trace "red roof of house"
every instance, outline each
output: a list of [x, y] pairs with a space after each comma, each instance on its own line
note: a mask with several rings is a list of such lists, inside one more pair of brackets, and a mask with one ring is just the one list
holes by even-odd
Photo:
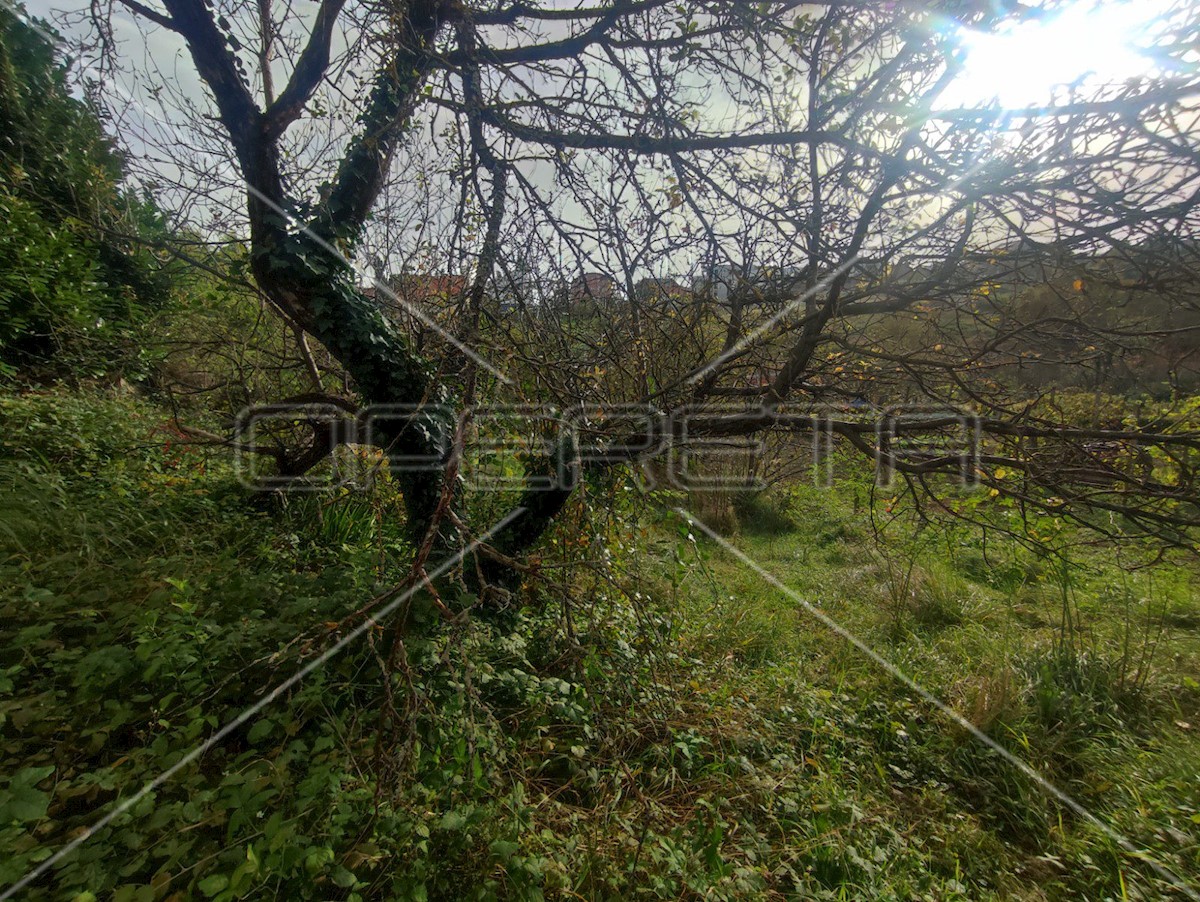
[[592, 272], [583, 274], [571, 283], [569, 291], [572, 298], [576, 300], [586, 298], [610, 298], [616, 293], [617, 285], [614, 278], [605, 274]]
[[392, 279], [393, 288], [403, 299], [410, 301], [418, 301], [431, 298], [451, 298], [464, 295], [468, 288], [467, 276], [448, 274], [431, 274], [411, 275], [405, 274]]

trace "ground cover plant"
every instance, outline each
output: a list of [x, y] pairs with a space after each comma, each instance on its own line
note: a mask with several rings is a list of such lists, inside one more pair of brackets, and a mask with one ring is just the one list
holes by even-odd
[[1177, 0], [1010, 3], [408, 0], [110, 0], [37, 0], [36, 7], [0, 5], [0, 900], [919, 899], [1200, 899], [1200, 357], [1199, 6]]
[[[435, 626], [431, 608], [404, 614], [430, 628], [410, 637], [382, 755], [377, 630], [320, 669], [95, 835], [34, 891], [83, 898], [485, 898], [594, 897], [1158, 898], [1172, 887], [1060, 805], [661, 504], [629, 504], [602, 522], [584, 513], [545, 543], [541, 565], [556, 576], [537, 587], [524, 611]], [[54, 390], [5, 397], [3, 801], [6, 882], [14, 880], [89, 823], [96, 808], [136, 791], [328, 643], [379, 587], [379, 566], [409, 550], [376, 511], [380, 495], [314, 496], [272, 513], [237, 483], [220, 457], [162, 439], [163, 411], [124, 394]], [[797, 592], [819, 605], [1177, 873], [1191, 873], [1197, 860], [1197, 605], [1192, 571], [1126, 573], [1100, 553], [1059, 566], [1015, 544], [995, 543], [986, 562], [962, 531], [920, 536], [905, 524], [875, 541], [861, 483], [839, 493], [800, 486], [769, 500], [789, 525], [766, 535], [743, 525], [733, 540]]]

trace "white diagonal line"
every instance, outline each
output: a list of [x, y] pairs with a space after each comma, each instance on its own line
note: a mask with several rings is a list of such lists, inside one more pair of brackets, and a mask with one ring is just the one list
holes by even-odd
[[[398, 296], [388, 285], [372, 276], [374, 287], [415, 318], [434, 331], [476, 364], [489, 372], [505, 385], [513, 385], [514, 381], [416, 306]], [[245, 183], [246, 190], [283, 217], [298, 224], [301, 232], [313, 240], [322, 248], [342, 262], [353, 272], [353, 263], [345, 254], [319, 235], [293, 213], [288, 211], [251, 184]], [[10, 0], [0, 0], [0, 5], [19, 17], [23, 23], [33, 28], [55, 48], [60, 42], [57, 36], [20, 9]], [[121, 85], [114, 81], [113, 86], [126, 102], [150, 115], [142, 103]]]
[[802, 597], [747, 555], [685, 509], [676, 507], [675, 511], [715, 541], [725, 550], [754, 571], [772, 586], [789, 597], [830, 630], [851, 644], [887, 673], [941, 712], [1064, 805], [1097, 828], [1133, 857], [1148, 864], [1158, 875], [1172, 884], [1191, 899], [1200, 902], [1200, 893], [1188, 882], [1154, 859], [1144, 850], [1138, 849], [1129, 839], [1106, 823], [1027, 763], [1000, 744], [956, 710], [924, 688], [893, 663], [881, 655], [821, 609]]
[[[378, 278], [372, 277], [372, 281], [377, 291], [382, 291], [391, 300], [444, 338], [453, 346], [478, 365], [489, 372], [505, 385], [514, 385], [512, 380], [416, 306], [400, 298], [391, 288]], [[294, 214], [286, 210], [254, 186], [247, 182], [245, 186], [247, 191], [276, 212], [298, 224], [301, 232], [318, 244], [322, 248], [342, 262], [353, 272], [353, 262], [341, 251], [306, 224]]]
[[[836, 279], [862, 259], [862, 254], [855, 254], [831, 271], [823, 278], [807, 290], [791, 300], [779, 311], [764, 322], [741, 338], [733, 345], [686, 378], [689, 384], [695, 383], [771, 329], [800, 305], [823, 290]], [[953, 190], [985, 165], [986, 161], [981, 151], [973, 163], [935, 192], [934, 196], [946, 193]]]
[[35, 19], [30, 13], [11, 0], [0, 0], [0, 6], [7, 10], [19, 19], [21, 23], [35, 31], [54, 48], [58, 48], [60, 41], [59, 36]]
[[[8, 899], [27, 886], [102, 829], [180, 771], [225, 739], [228, 735], [251, 719], [283, 693], [321, 667], [383, 618], [389, 615], [425, 585], [448, 571], [473, 550], [485, 542], [523, 513], [526, 508], [518, 507], [480, 536], [441, 563], [413, 586], [394, 597], [381, 608], [367, 615], [361, 623], [324, 652], [267, 692], [264, 696], [245, 709], [177, 762], [99, 819], [81, 833], [2, 892], [0, 900]], [[379, 598], [386, 599], [390, 593], [385, 593]]]
[[736, 342], [736, 343], [687, 377], [688, 383], [694, 383], [739, 352], [749, 344], [768, 331], [800, 305], [824, 289], [861, 259], [860, 255], [855, 255], [844, 262], [807, 290], [791, 300], [775, 314]]

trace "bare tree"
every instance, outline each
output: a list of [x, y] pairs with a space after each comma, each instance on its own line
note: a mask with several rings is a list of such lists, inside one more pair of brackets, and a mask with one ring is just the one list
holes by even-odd
[[[1020, 376], [1025, 367], [1107, 367], [1171, 336], [1170, 379], [1189, 369], [1197, 320], [1096, 312], [1077, 303], [1082, 297], [1135, 309], [1141, 297], [1177, 311], [1195, 310], [1200, 84], [1183, 59], [1198, 10], [1180, 2], [1158, 47], [1159, 75], [1071, 94], [1039, 108], [957, 107], [946, 100], [963, 64], [957, 32], [1037, 13], [968, 1], [930, 4], [611, 0], [590, 4], [324, 0], [310, 17], [289, 5], [116, 0], [143, 20], [183, 38], [241, 180], [254, 281], [285, 318], [316, 340], [346, 369], [364, 403], [413, 405], [418, 412], [387, 427], [377, 439], [396, 453], [448, 461], [443, 476], [397, 472], [414, 532], [450, 544], [458, 540], [457, 409], [492, 387], [470, 347], [512, 369], [531, 398], [563, 404], [625, 401], [692, 410], [691, 434], [733, 436], [822, 425], [938, 496], [929, 478], [964, 466], [953, 454], [900, 455], [879, 443], [875, 424], [828, 414], [828, 405], [906, 394], [931, 406], [973, 408], [987, 443], [971, 468], [996, 490], [1038, 508], [1083, 518], [1096, 509], [1121, 515], [1138, 532], [1180, 545], [1200, 522], [1193, 475], [1200, 439], [1185, 419], [1080, 423]], [[382, 256], [411, 252], [436, 220], [451, 259], [471, 262], [469, 283], [438, 321], [457, 341], [416, 347], [376, 301], [358, 289], [348, 260], [380, 237], [371, 217], [384, 197], [387, 217], [411, 225]], [[546, 490], [536, 481], [547, 469], [579, 470], [575, 445], [567, 439], [529, 466], [530, 485], [517, 516], [491, 543], [495, 559], [511, 561], [539, 537], [571, 495], [571, 480]], [[531, 273], [548, 285], [592, 270], [614, 276], [620, 302], [595, 305], [587, 323], [536, 296]], [[731, 399], [754, 404], [746, 412], [720, 412]], [[1034, 289], [1053, 292], [1059, 303], [1035, 303]]]

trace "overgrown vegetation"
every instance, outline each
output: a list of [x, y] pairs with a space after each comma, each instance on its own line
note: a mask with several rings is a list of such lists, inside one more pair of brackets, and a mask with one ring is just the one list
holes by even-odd
[[[1133, 255], [1030, 258], [968, 246], [976, 201], [962, 203], [963, 237], [947, 214], [936, 268], [903, 268], [860, 259], [864, 238], [922, 130], [858, 100], [894, 92], [920, 106], [945, 44], [925, 33], [892, 83], [871, 56], [908, 25], [892, 3], [861, 16], [835, 4], [824, 20], [763, 4], [716, 4], [714, 36], [683, 6], [679, 39], [644, 39], [654, 59], [703, 71], [758, 28], [809, 66], [810, 110], [865, 141], [908, 132], [895, 149], [821, 160], [824, 137], [745, 145], [789, 179], [802, 178], [794, 149], [809, 141], [812, 180], [824, 165], [853, 273], [779, 333], [756, 340], [799, 275], [789, 268], [728, 270], [730, 295], [642, 283], [627, 296], [537, 299], [535, 239], [514, 267], [430, 306], [441, 321], [508, 365], [518, 397], [585, 404], [585, 425], [608, 441], [632, 428], [600, 408], [624, 397], [726, 398], [779, 399], [761, 424], [712, 419], [697, 435], [731, 440], [695, 465], [747, 489], [662, 488], [626, 458], [570, 470], [578, 478], [497, 549], [466, 555], [459, 573], [430, 579], [442, 556], [531, 499], [549, 455], [516, 408], [455, 425], [428, 400], [510, 401], [477, 360], [420, 356], [440, 341], [349, 281], [349, 268], [254, 197], [250, 241], [172, 228], [152, 194], [136, 188], [87, 84], [79, 95], [51, 32], [0, 6], [0, 891], [76, 902], [214, 899], [1194, 899], [1200, 864], [1200, 571], [1195, 558], [1197, 433], [1192, 255], [1132, 241]], [[559, 139], [482, 112], [482, 72], [513, 74], [511, 54], [490, 50], [461, 4], [408, 3], [394, 11], [401, 39], [374, 46], [390, 56], [365, 121], [383, 133], [352, 140], [337, 185], [293, 206], [344, 247], [363, 238], [386, 171], [370, 154], [396, 151], [413, 115], [407, 96], [435, 97], [441, 51], [460, 53], [467, 106], [456, 167], [487, 172], [489, 201], [463, 188], [459, 226], [480, 232], [479, 273], [494, 267], [511, 171], [487, 142], [490, 128], [541, 146], [542, 162], [566, 163]], [[973, 399], [994, 416], [969, 473], [943, 433], [892, 452], [863, 410], [898, 398]], [[271, 170], [306, 158], [280, 139], [332, 72], [326, 49], [254, 136], [222, 111], [245, 167], [282, 200], [307, 189]], [[419, 387], [422, 409], [391, 434], [435, 455], [429, 478], [386, 466], [385, 449], [356, 441], [357, 401], [404, 400]], [[335, 411], [335, 428], [308, 407], [287, 407], [252, 468], [232, 423], [244, 409], [287, 397]], [[703, 194], [674, 177], [641, 197], [647, 248], [685, 206], [704, 221]], [[362, 479], [322, 491], [269, 492], [248, 484], [247, 469], [279, 475], [308, 440], [307, 490], [336, 466]], [[217, 18], [231, 51], [204, 70], [225, 105], [256, 102], [230, 22]], [[783, 416], [782, 394], [797, 387], [826, 420], [828, 447]], [[919, 207], [927, 178], [958, 184], [960, 170], [931, 149], [908, 176]], [[210, 5], [176, 0], [162, 19], [195, 45]], [[719, 453], [761, 428], [769, 438], [765, 463]], [[294, 51], [261, 3], [262, 59]], [[757, 356], [727, 353], [702, 385], [686, 373], [753, 334]], [[587, 206], [601, 237], [629, 210], [610, 198]], [[576, 143], [624, 153], [627, 134], [583, 131]], [[575, 16], [614, 36], [630, 23], [587, 6]], [[996, 144], [988, 128], [960, 127], [962, 149]], [[459, 491], [481, 472], [507, 481], [505, 491]], [[812, 240], [806, 280], [835, 269]], [[1111, 197], [1077, 201], [1108, 228]], [[889, 487], [869, 472], [872, 455], [901, 471]], [[979, 730], [1035, 770], [1054, 791], [980, 739]], [[467, 278], [408, 274], [395, 285], [450, 284]], [[847, 633], [912, 679], [920, 691], [846, 640]], [[649, 21], [675, 28], [668, 5], [648, 4]], [[878, 165], [877, 203], [856, 180]], [[709, 146], [689, 112], [680, 134]], [[1002, 172], [978, 196], [1011, 191]], [[1082, 136], [1114, 128], [1103, 111]], [[540, 12], [518, 3], [496, 21]], [[820, 227], [820, 200], [799, 221]], [[563, 47], [531, 45], [549, 60]]]
[[116, 371], [145, 376], [150, 362], [144, 355], [146, 321], [171, 302], [172, 281], [156, 248], [167, 235], [167, 222], [151, 196], [126, 185], [124, 157], [104, 130], [97, 106], [72, 96], [68, 69], [46, 23], [28, 23], [20, 11], [7, 5], [0, 9], [0, 354], [0, 374], [14, 376], [18, 367], [43, 367], [57, 373], [92, 377]]
[[[523, 611], [438, 626], [428, 597], [404, 608], [407, 664], [394, 675], [394, 719], [383, 717], [374, 629], [154, 790], [52, 869], [43, 893], [90, 898], [681, 898], [1156, 898], [1170, 887], [760, 580], [660, 507], [628, 501], [600, 520], [580, 506], [539, 552], [540, 578]], [[223, 457], [176, 445], [162, 430], [164, 413], [125, 394], [55, 390], [4, 398], [3, 731], [3, 882], [11, 883], [113, 804], [134, 793], [357, 623], [353, 615], [398, 572], [410, 550], [377, 508], [394, 503], [385, 484], [369, 495], [314, 496], [270, 511], [239, 487]], [[1189, 571], [1125, 573], [1098, 553], [1059, 563], [1008, 542], [990, 545], [986, 563], [964, 533], [913, 534], [907, 527], [873, 545], [863, 483], [832, 492], [798, 488], [771, 501], [793, 525], [767, 533], [743, 530], [738, 542], [755, 558], [1181, 876], [1200, 865], [1197, 722], [1200, 606]]]

